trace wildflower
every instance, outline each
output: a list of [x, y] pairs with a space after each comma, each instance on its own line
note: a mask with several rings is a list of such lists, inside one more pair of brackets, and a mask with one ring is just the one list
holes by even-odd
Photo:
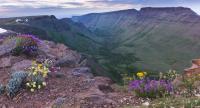
[[27, 86], [30, 86], [30, 83], [26, 83]]
[[37, 86], [34, 84], [33, 87], [34, 88]]
[[34, 72], [33, 74], [34, 76], [37, 75], [37, 72]]
[[42, 69], [43, 65], [42, 64], [38, 64], [38, 69]]
[[31, 67], [31, 69], [35, 69], [35, 67]]
[[42, 82], [42, 85], [45, 86], [46, 86], [46, 82]]
[[44, 74], [43, 75], [44, 78], [48, 76], [47, 75], [46, 73]]
[[32, 92], [34, 92], [34, 89], [32, 88], [29, 90]]
[[41, 85], [38, 85], [38, 89], [41, 89]]
[[137, 75], [140, 79], [141, 78], [145, 77], [146, 73], [147, 72], [138, 72]]

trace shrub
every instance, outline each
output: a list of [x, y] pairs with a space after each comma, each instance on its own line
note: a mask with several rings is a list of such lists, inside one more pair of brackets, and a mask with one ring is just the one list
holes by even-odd
[[15, 79], [10, 79], [6, 87], [7, 92], [9, 97], [11, 97], [11, 98], [15, 96], [16, 94], [20, 89], [22, 84], [22, 80], [21, 79], [13, 78]]
[[20, 72], [15, 72], [12, 74], [11, 75], [11, 79], [17, 78], [18, 79], [22, 79], [23, 81], [27, 78], [28, 74], [27, 72], [19, 71]]
[[0, 85], [0, 95], [1, 95], [5, 92], [5, 88], [1, 83]]
[[40, 43], [39, 39], [35, 38], [35, 36], [31, 35], [18, 35], [18, 37], [17, 35], [15, 39], [16, 41], [16, 46], [12, 52], [13, 55], [17, 55], [24, 54], [29, 56], [33, 56], [37, 54], [38, 46], [39, 41]]
[[24, 81], [26, 80], [27, 74], [26, 72], [20, 71], [21, 72], [16, 72], [11, 75], [11, 78], [8, 83], [6, 87], [6, 91], [7, 91], [9, 97], [11, 97], [11, 98], [15, 96], [18, 91], [19, 91], [22, 86]]

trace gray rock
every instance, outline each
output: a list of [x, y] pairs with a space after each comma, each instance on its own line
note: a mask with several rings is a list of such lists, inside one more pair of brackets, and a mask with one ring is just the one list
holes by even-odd
[[77, 68], [74, 68], [72, 71], [72, 75], [80, 77], [81, 76], [88, 78], [93, 78], [93, 76], [91, 72], [91, 69], [87, 67], [81, 67]]
[[75, 61], [69, 57], [62, 57], [64, 58], [60, 58], [55, 64], [57, 66], [61, 66], [62, 67], [66, 66], [73, 67], [76, 65], [76, 61]]
[[52, 108], [63, 108], [63, 104], [64, 104], [66, 99], [61, 97], [57, 98], [53, 103]]
[[78, 64], [79, 59], [80, 58], [75, 55], [71, 53], [71, 54], [66, 55], [63, 57], [59, 58], [57, 62], [54, 64], [57, 66], [61, 66], [62, 67], [66, 66], [71, 67], [76, 67], [77, 63]]
[[32, 61], [30, 60], [24, 60], [19, 62], [18, 62], [14, 64], [11, 68], [12, 71], [18, 71], [23, 70], [30, 67], [32, 65]]
[[11, 59], [7, 57], [8, 58], [1, 58], [0, 61], [0, 68], [12, 67], [11, 66]]
[[61, 105], [65, 102], [65, 98], [60, 97], [58, 98], [57, 98], [55, 102], [57, 105]]

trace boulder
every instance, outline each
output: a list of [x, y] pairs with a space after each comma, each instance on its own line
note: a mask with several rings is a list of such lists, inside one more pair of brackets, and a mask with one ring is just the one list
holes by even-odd
[[57, 61], [55, 63], [56, 66], [61, 66], [76, 67], [76, 66], [80, 60], [81, 56], [81, 55], [76, 52], [71, 50], [66, 46], [63, 44], [56, 44], [53, 42], [47, 41], [43, 41], [41, 45], [39, 45], [40, 55], [44, 55], [50, 58], [56, 59]]
[[51, 106], [53, 107], [51, 108], [62, 108], [64, 104], [66, 99], [61, 97], [58, 98], [53, 102]]
[[93, 76], [91, 72], [91, 69], [87, 67], [77, 67], [79, 68], [74, 68], [72, 71], [72, 75], [80, 77], [81, 76], [88, 78], [93, 78]]
[[0, 68], [4, 68], [11, 67], [11, 58], [7, 57], [5, 58], [1, 58], [0, 61]]
[[200, 74], [200, 59], [193, 59], [192, 62], [192, 66], [191, 67], [184, 70], [184, 75], [187, 75], [188, 76]]
[[76, 94], [76, 96], [75, 97], [79, 99], [80, 101], [81, 99], [81, 108], [89, 108], [87, 107], [95, 108], [93, 107], [102, 108], [115, 108], [116, 104], [116, 102], [115, 101], [111, 99], [106, 97], [106, 94], [105, 94], [101, 91], [100, 90], [95, 88], [96, 87], [93, 87], [91, 88], [87, 91], [82, 93]]
[[65, 67], [63, 66], [72, 67], [76, 67], [77, 63], [78, 63], [77, 60], [77, 59], [79, 59], [74, 56], [70, 54], [69, 54], [65, 56], [61, 58], [60, 58], [56, 61], [55, 65], [58, 66]]
[[32, 61], [30, 60], [24, 60], [19, 62], [18, 62], [14, 64], [11, 68], [12, 71], [18, 71], [23, 70], [30, 67], [32, 65]]
[[113, 82], [110, 78], [106, 77], [98, 76], [94, 78], [95, 80], [95, 85], [109, 85], [113, 84]]

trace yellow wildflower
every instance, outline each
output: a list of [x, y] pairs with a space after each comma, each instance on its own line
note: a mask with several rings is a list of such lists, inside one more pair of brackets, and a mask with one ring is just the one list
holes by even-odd
[[43, 73], [43, 76], [44, 78], [47, 77], [47, 73]]
[[34, 77], [36, 74], [37, 76], [37, 72], [33, 72]]
[[33, 87], [34, 88], [37, 86], [34, 84]]
[[138, 77], [143, 78], [145, 75], [145, 73], [143, 72], [138, 72], [137, 75]]
[[42, 69], [43, 65], [42, 64], [38, 64], [38, 69]]

